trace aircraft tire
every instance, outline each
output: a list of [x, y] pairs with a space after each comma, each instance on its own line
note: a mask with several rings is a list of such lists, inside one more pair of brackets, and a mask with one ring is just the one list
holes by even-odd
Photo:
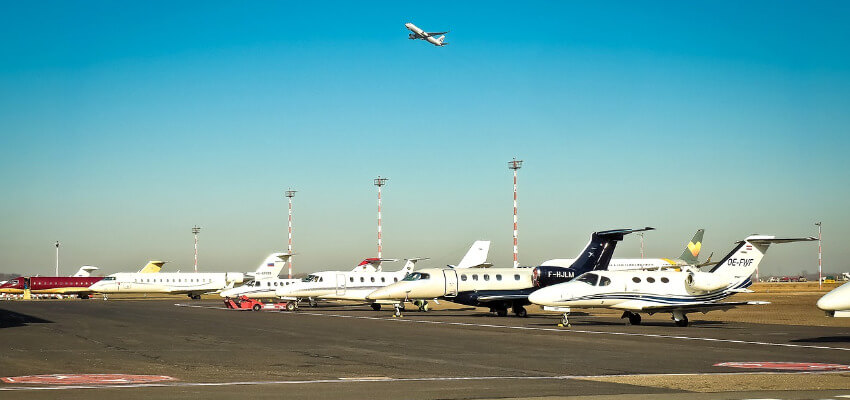
[[501, 308], [496, 308], [496, 312], [497, 316], [502, 317], [506, 317], [508, 313], [507, 308], [505, 307], [499, 307]]
[[682, 319], [676, 320], [674, 320], [676, 326], [681, 327], [687, 327], [689, 323], [688, 318], [685, 316], [683, 316]]
[[372, 303], [371, 306], [371, 308], [375, 311], [380, 311], [381, 309], [381, 304], [376, 303]]
[[641, 323], [641, 317], [639, 314], [635, 313], [630, 313], [628, 316], [628, 320], [631, 325], [640, 325]]
[[514, 308], [513, 311], [516, 316], [522, 318], [526, 318], [528, 315], [527, 311], [524, 307], [520, 306]]

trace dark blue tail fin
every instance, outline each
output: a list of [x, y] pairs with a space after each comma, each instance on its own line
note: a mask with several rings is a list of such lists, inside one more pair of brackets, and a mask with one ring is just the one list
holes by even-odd
[[622, 229], [594, 232], [588, 244], [569, 267], [540, 266], [535, 268], [533, 272], [533, 282], [536, 287], [543, 287], [568, 281], [586, 272], [597, 270], [607, 270], [609, 264], [618, 241], [622, 241], [625, 235], [636, 232], [654, 230], [654, 228], [648, 227], [640, 229]]

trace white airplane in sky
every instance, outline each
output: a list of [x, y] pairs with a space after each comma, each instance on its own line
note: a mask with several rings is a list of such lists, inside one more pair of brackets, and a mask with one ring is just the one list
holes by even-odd
[[592, 271], [584, 274], [571, 281], [542, 288], [529, 295], [529, 301], [547, 309], [564, 312], [561, 325], [569, 326], [568, 314], [571, 308], [607, 308], [623, 310], [623, 318], [628, 318], [630, 323], [636, 325], [641, 321], [640, 314], [670, 313], [677, 326], [688, 326], [687, 313], [725, 310], [742, 305], [767, 304], [763, 302], [719, 302], [724, 299], [739, 292], [750, 292], [746, 288], [752, 284], [751, 276], [756, 270], [770, 244], [817, 240], [814, 237], [778, 239], [773, 236], [753, 235], [737, 243], [736, 247], [707, 273], [695, 268], [652, 270]]
[[846, 283], [829, 292], [819, 299], [817, 303], [817, 307], [826, 312], [827, 316], [834, 317], [850, 317], [850, 283]]
[[146, 293], [185, 294], [194, 299], [200, 299], [202, 294], [218, 291], [231, 287], [244, 281], [246, 276], [277, 276], [291, 255], [287, 253], [273, 253], [252, 273], [230, 272], [214, 273], [207, 272], [201, 273], [190, 272], [158, 273], [115, 273], [104, 278], [89, 287], [91, 291], [104, 294], [125, 293]]
[[[409, 39], [413, 40], [418, 39], [425, 40], [433, 44], [438, 47], [446, 45], [450, 43], [444, 42], [445, 35], [449, 31], [441, 32], [426, 32], [416, 26], [412, 23], [406, 23], [405, 27], [413, 33], [409, 33]], [[439, 37], [434, 37], [439, 35]]]

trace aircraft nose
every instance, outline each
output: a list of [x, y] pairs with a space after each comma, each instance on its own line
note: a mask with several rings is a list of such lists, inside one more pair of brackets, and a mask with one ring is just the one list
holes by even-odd
[[386, 288], [380, 288], [372, 292], [368, 295], [366, 297], [367, 300], [383, 300], [390, 299], [391, 297], [392, 290], [385, 287]]
[[827, 311], [838, 311], [840, 307], [841, 297], [836, 295], [837, 293], [830, 292], [825, 295], [817, 301], [817, 307], [822, 310]]
[[556, 304], [554, 304], [557, 291], [551, 287], [543, 288], [533, 292], [530, 294], [528, 300], [532, 303], [545, 306], [552, 306]]

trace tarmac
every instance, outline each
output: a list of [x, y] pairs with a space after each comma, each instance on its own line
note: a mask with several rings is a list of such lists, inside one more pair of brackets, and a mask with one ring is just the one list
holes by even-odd
[[329, 304], [302, 308], [297, 312], [225, 310], [220, 300], [193, 301], [177, 297], [166, 300], [109, 300], [9, 301], [0, 303], [0, 377], [52, 374], [136, 374], [169, 376], [174, 380], [153, 383], [48, 385], [0, 383], [0, 398], [132, 399], [155, 398], [227, 398], [364, 399], [387, 398], [422, 399], [557, 398], [617, 399], [822, 398], [850, 398], [850, 371], [798, 373], [768, 369], [741, 369], [714, 365], [726, 362], [786, 362], [850, 364], [850, 326], [800, 326], [704, 320], [694, 314], [691, 327], [675, 327], [669, 319], [653, 317], [634, 327], [611, 315], [595, 316], [572, 313], [570, 328], [557, 327], [558, 316], [533, 313], [527, 318], [493, 316], [484, 309], [453, 307], [427, 312], [407, 311], [402, 318], [393, 318], [390, 311], [373, 311], [366, 306]]

